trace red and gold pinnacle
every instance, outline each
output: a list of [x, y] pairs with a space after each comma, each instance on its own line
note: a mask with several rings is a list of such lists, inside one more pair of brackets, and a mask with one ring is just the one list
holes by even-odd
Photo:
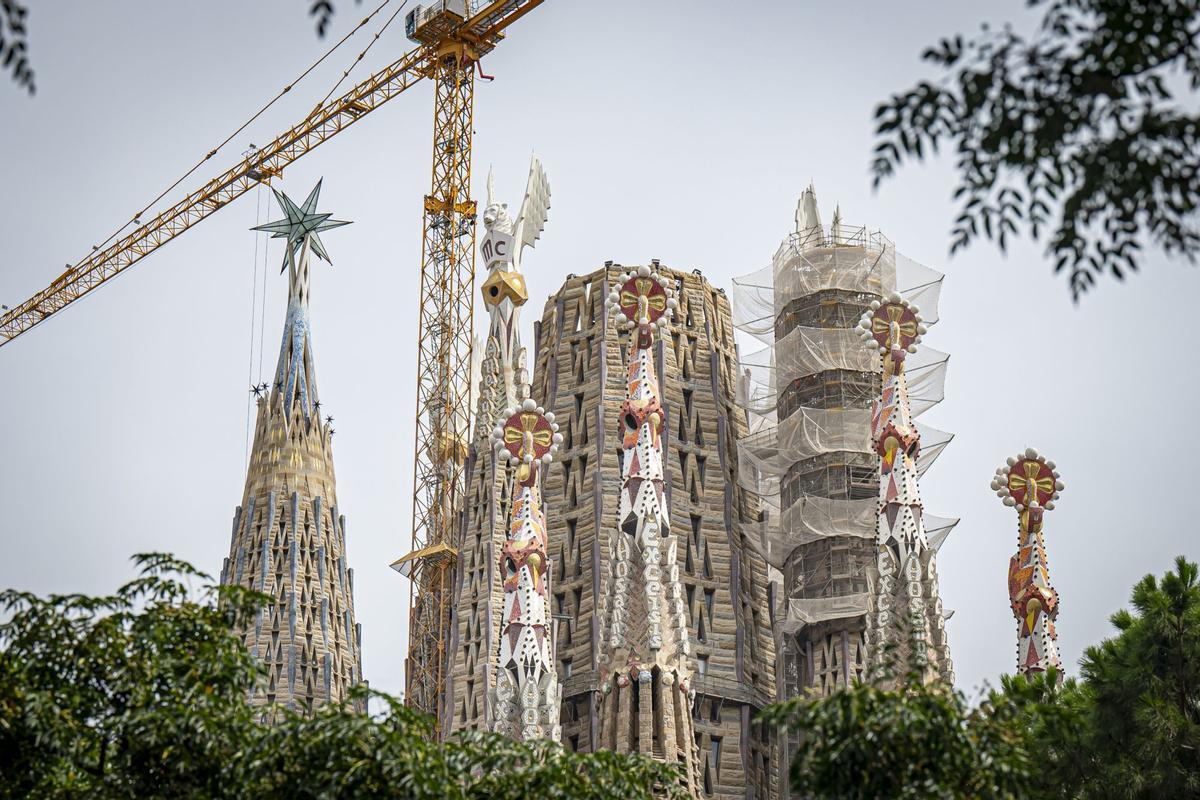
[[1053, 461], [1049, 461], [1034, 448], [1028, 448], [1020, 455], [1008, 458], [1005, 465], [997, 469], [991, 487], [1007, 506], [1015, 508], [1018, 513], [1018, 550], [1009, 561], [1008, 585], [1011, 608], [1017, 621], [1017, 673], [1025, 675], [1044, 672], [1053, 666], [1062, 682], [1061, 661], [1058, 650], [1055, 622], [1058, 614], [1058, 594], [1051, 584], [1043, 534], [1044, 511], [1052, 510], [1064, 487]]

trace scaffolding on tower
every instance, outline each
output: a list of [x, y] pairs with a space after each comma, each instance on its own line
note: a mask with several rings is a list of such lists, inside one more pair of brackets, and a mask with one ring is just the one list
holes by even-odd
[[[878, 508], [878, 465], [871, 432], [871, 404], [880, 391], [880, 358], [862, 345], [855, 326], [871, 301], [897, 291], [918, 305], [928, 325], [937, 322], [942, 274], [898, 254], [893, 243], [880, 232], [845, 224], [836, 212], [832, 224], [822, 225], [811, 186], [801, 198], [794, 232], [785, 238], [768, 266], [733, 281], [732, 297], [735, 326], [742, 333], [738, 395], [750, 418], [750, 433], [738, 443], [739, 483], [760, 497], [760, 518], [740, 525], [747, 540], [765, 556], [781, 589], [777, 611], [785, 638], [782, 669], [786, 697], [814, 688], [824, 693], [866, 677], [867, 657], [861, 635], [869, 604]], [[907, 363], [909, 395], [914, 417], [942, 401], [948, 355], [924, 346]], [[917, 469], [924, 474], [954, 436], [918, 422], [922, 447]], [[924, 515], [931, 546], [940, 547], [958, 519]]]

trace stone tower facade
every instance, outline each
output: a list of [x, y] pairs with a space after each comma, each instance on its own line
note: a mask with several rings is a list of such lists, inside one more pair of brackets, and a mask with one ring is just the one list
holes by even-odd
[[277, 194], [293, 228], [311, 219], [315, 228], [288, 241], [289, 300], [274, 384], [259, 395], [254, 439], [242, 503], [235, 510], [230, 553], [221, 570], [221, 584], [238, 585], [267, 594], [273, 599], [238, 633], [252, 653], [268, 666], [268, 675], [251, 700], [258, 705], [277, 704], [295, 708], [311, 708], [324, 702], [342, 702], [351, 687], [362, 681], [360, 648], [361, 631], [355, 620], [353, 604], [353, 571], [347, 566], [345, 520], [338, 507], [331, 445], [332, 427], [321, 420], [308, 309], [308, 273], [311, 254], [325, 255], [316, 232], [333, 226], [314, 212], [320, 184], [302, 208]]
[[[746, 417], [735, 402], [736, 354], [729, 304], [724, 294], [699, 275], [652, 266], [672, 289], [677, 305], [671, 320], [656, 336], [658, 387], [664, 415], [662, 438], [664, 492], [690, 639], [688, 696], [700, 795], [726, 798], [773, 798], [778, 786], [772, 733], [753, 722], [758, 710], [774, 700], [775, 683], [770, 591], [764, 559], [740, 538], [739, 524], [756, 516], [755, 498], [738, 485], [735, 441], [746, 432]], [[563, 744], [587, 752], [602, 747], [602, 613], [606, 572], [614, 562], [609, 537], [616, 526], [624, 457], [622, 407], [627, 395], [630, 338], [605, 311], [605, 301], [629, 269], [610, 263], [586, 276], [571, 276], [546, 304], [538, 325], [533, 393], [555, 414], [565, 438], [544, 482], [546, 502], [556, 510], [548, 524], [549, 553], [555, 569], [552, 597], [563, 704], [561, 717]], [[644, 750], [665, 759], [665, 747], [650, 732]]]
[[[505, 593], [498, 562], [507, 537], [512, 501], [512, 486], [490, 443], [491, 427], [507, 403], [504, 374], [511, 371], [510, 362], [502, 356], [500, 339], [489, 333], [481, 366], [480, 392], [473, 441], [469, 451], [467, 468], [468, 488], [451, 611], [451, 644], [448, 656], [445, 716], [439, 723], [443, 732], [471, 729], [490, 730], [492, 717], [490, 706], [498, 673], [499, 644]], [[522, 305], [525, 300], [523, 289], [517, 298]]]

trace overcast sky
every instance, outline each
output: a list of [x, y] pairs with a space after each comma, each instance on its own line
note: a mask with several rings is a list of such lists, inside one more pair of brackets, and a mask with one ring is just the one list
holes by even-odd
[[[1174, 319], [1195, 301], [1200, 279], [1195, 269], [1152, 254], [1142, 273], [1124, 284], [1106, 280], [1076, 308], [1039, 247], [1018, 245], [1005, 259], [987, 244], [947, 259], [953, 178], [947, 163], [907, 168], [875, 194], [867, 176], [873, 104], [927, 73], [917, 54], [937, 38], [1021, 13], [1017, 3], [548, 2], [517, 24], [483, 68], [497, 80], [477, 87], [476, 198], [492, 163], [499, 195], [518, 204], [531, 150], [541, 155], [552, 182], [553, 206], [544, 239], [524, 260], [530, 291], [525, 333], [565, 274], [591, 271], [608, 259], [700, 270], [719, 287], [764, 265], [789, 229], [798, 192], [814, 179], [826, 218], [836, 201], [848, 222], [882, 229], [905, 255], [946, 272], [940, 321], [926, 342], [952, 354], [945, 402], [922, 419], [957, 436], [921, 487], [929, 511], [963, 518], [940, 554], [941, 583], [960, 688], [970, 691], [1014, 668], [1015, 625], [1007, 604], [1006, 570], [1016, 539], [1016, 518], [987, 488], [996, 465], [1031, 443], [1058, 461], [1068, 489], [1045, 526], [1053, 579], [1061, 594], [1060, 643], [1071, 674], [1084, 647], [1111, 633], [1108, 616], [1127, 603], [1130, 586], [1147, 572], [1162, 573], [1179, 552], [1196, 559], [1189, 454], [1181, 412], [1198, 383]], [[105, 592], [129, 578], [132, 552], [167, 549], [215, 574], [228, 550], [232, 514], [243, 492], [249, 384], [274, 368], [286, 292], [276, 248], [268, 253], [264, 366], [259, 369], [257, 321], [252, 321], [255, 238], [247, 229], [278, 212], [251, 193], [44, 325], [0, 349], [0, 585], [45, 592]], [[186, 2], [30, 0], [30, 49], [40, 91], [32, 100], [0, 81], [0, 234], [5, 250], [0, 302], [14, 307], [101, 241], [292, 80], [369, 9], [343, 1], [328, 41], [317, 41], [303, 0]], [[416, 302], [422, 195], [428, 191], [432, 95], [421, 84], [287, 169], [281, 187], [295, 197], [324, 175], [323, 210], [356, 223], [323, 236], [336, 266], [318, 265], [312, 283], [312, 317], [322, 403], [336, 419], [335, 460], [363, 638], [365, 674], [377, 689], [401, 690], [408, 585], [387, 567], [409, 544]], [[172, 195], [178, 196], [231, 165], [249, 144], [266, 142], [310, 110], [365, 43], [355, 39]], [[374, 70], [407, 49], [399, 17], [363, 62]]]

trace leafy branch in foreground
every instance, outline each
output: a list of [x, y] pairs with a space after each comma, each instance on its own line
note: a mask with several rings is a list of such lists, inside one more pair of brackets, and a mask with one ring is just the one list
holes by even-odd
[[1075, 300], [1104, 273], [1121, 279], [1136, 268], [1146, 242], [1194, 262], [1200, 247], [1196, 213], [1200, 205], [1200, 118], [1191, 110], [1200, 81], [1200, 1], [1190, 0], [1029, 0], [1028, 5], [1046, 9], [1032, 37], [984, 25], [974, 38], [950, 37], [925, 51], [921, 58], [944, 71], [939, 82], [922, 81], [878, 106], [875, 112], [877, 142], [871, 167], [876, 187], [906, 160], [923, 160], [945, 143], [953, 145], [958, 182], [954, 195], [961, 207], [952, 229], [952, 254], [981, 236], [997, 243], [1002, 251], [1022, 227], [1036, 241], [1045, 238], [1057, 272], [1066, 271]]
[[1060, 682], [1057, 672], [1003, 677], [1001, 691], [990, 691], [975, 708], [969, 707], [961, 693], [940, 684], [924, 685], [913, 675], [896, 687], [883, 670], [887, 688], [860, 683], [827, 696], [800, 697], [767, 709], [761, 717], [769, 724], [784, 726], [797, 745], [789, 771], [793, 793], [816, 800], [866, 800], [870, 798], [938, 798], [945, 800], [1154, 800], [1178, 797], [1200, 797], [1200, 567], [1180, 556], [1161, 580], [1149, 574], [1134, 587], [1131, 608], [1112, 615], [1116, 635], [1085, 651], [1080, 678]]
[[962, 694], [941, 684], [922, 685], [918, 676], [910, 676], [893, 690], [861, 682], [825, 697], [798, 697], [764, 710], [762, 720], [799, 734], [799, 743], [790, 765], [790, 783], [794, 794], [819, 800], [873, 800], [877, 798], [930, 798], [992, 800], [1024, 798], [1031, 781], [1032, 763], [1021, 728], [1015, 724], [1016, 708], [997, 695], [971, 710]]
[[36, 93], [35, 76], [27, 57], [27, 38], [26, 17], [29, 10], [15, 0], [0, 0], [0, 67], [12, 73], [12, 79], [20, 86], [26, 89], [31, 96]]
[[[110, 596], [59, 595], [45, 598], [9, 590], [0, 597], [0, 686], [0, 799], [45, 798], [256, 800], [315, 797], [510, 800], [532, 796], [586, 800], [638, 800], [679, 796], [674, 769], [639, 756], [609, 753], [575, 754], [549, 742], [522, 744], [491, 734], [469, 734], [441, 744], [431, 740], [432, 722], [388, 695], [357, 687], [345, 706], [327, 705], [314, 710], [252, 709], [246, 698], [263, 673], [232, 629], [239, 617], [255, 613], [264, 596], [243, 589], [212, 586], [210, 577], [165, 554], [135, 556], [141, 575]], [[368, 695], [383, 712], [361, 713]]]

